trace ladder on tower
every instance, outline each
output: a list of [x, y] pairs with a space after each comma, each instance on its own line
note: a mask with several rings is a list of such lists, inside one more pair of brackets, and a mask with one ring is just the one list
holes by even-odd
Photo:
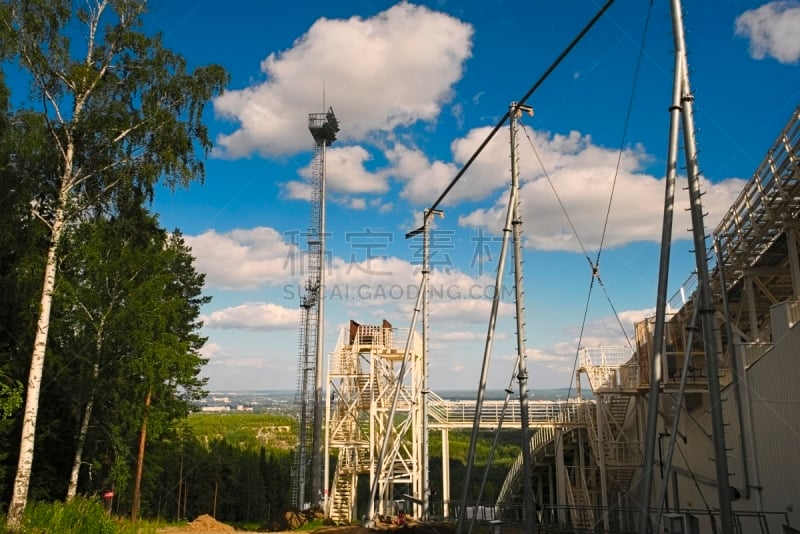
[[309, 452], [312, 447], [312, 427], [314, 404], [314, 349], [316, 345], [316, 322], [311, 312], [310, 302], [307, 295], [301, 303], [301, 322], [298, 341], [299, 351], [297, 374], [297, 387], [295, 401], [300, 416], [298, 434], [298, 444], [295, 451], [291, 474], [290, 503], [297, 509], [303, 508], [306, 500], [309, 468]]

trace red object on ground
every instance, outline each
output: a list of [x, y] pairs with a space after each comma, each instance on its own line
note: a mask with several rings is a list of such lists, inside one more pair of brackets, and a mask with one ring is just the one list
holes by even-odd
[[112, 506], [114, 494], [112, 491], [108, 491], [103, 493], [104, 507], [107, 513], [111, 513]]

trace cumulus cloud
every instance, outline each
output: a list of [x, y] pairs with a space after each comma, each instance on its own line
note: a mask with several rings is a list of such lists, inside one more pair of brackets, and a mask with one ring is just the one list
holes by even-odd
[[[379, 251], [373, 251], [369, 258], [362, 258], [363, 254], [355, 254], [350, 258], [334, 257], [326, 274], [326, 297], [329, 302], [343, 302], [349, 305], [378, 309], [386, 316], [398, 316], [410, 319], [419, 292], [420, 282], [420, 265], [393, 256], [381, 256]], [[479, 274], [474, 276], [454, 268], [449, 270], [436, 270], [430, 279], [430, 319], [446, 329], [453, 325], [480, 324], [488, 320], [493, 292], [493, 278]], [[509, 316], [513, 314], [513, 305], [508, 302], [508, 295], [504, 293], [499, 309], [500, 316]], [[293, 297], [303, 293], [299, 285], [290, 290]]]
[[455, 331], [444, 332], [436, 336], [439, 341], [444, 342], [460, 342], [467, 341], [472, 342], [477, 341], [481, 341], [485, 339], [485, 333], [474, 331], [457, 330]]
[[[466, 323], [471, 324], [487, 324], [491, 313], [492, 301], [487, 299], [469, 298], [463, 297], [458, 302], [450, 301], [433, 302], [430, 306], [431, 321], [438, 321], [446, 325], [462, 325]], [[512, 316], [514, 309], [514, 305], [507, 302], [501, 302], [498, 309], [498, 315], [503, 316]]]
[[800, 4], [796, 1], [787, 1], [783, 0], [768, 3], [758, 8], [746, 11], [737, 17], [735, 24], [735, 35], [749, 39], [751, 56], [756, 59], [762, 59], [769, 55], [782, 63], [797, 63], [800, 59]]
[[362, 139], [372, 131], [390, 131], [396, 127], [435, 119], [451, 95], [451, 87], [461, 78], [464, 63], [471, 53], [473, 27], [448, 15], [408, 3], [402, 2], [370, 18], [318, 19], [290, 49], [269, 55], [260, 65], [265, 81], [243, 89], [228, 91], [213, 102], [216, 115], [239, 124], [235, 132], [217, 137], [217, 155], [232, 158], [244, 157], [256, 152], [263, 155], [286, 154], [308, 149], [310, 140], [306, 122], [308, 112], [318, 108], [324, 80], [326, 95], [342, 124], [340, 139], [345, 141]]
[[[492, 128], [481, 127], [471, 130], [465, 137], [457, 139], [450, 145], [454, 162], [431, 161], [419, 150], [398, 144], [387, 151], [385, 156], [391, 165], [391, 174], [398, 179], [405, 182], [401, 195], [414, 203], [421, 204], [430, 203], [442, 193], [484, 140]], [[480, 200], [510, 181], [508, 170], [509, 165], [508, 136], [496, 135], [461, 177], [444, 201], [445, 205], [453, 205], [465, 200]]]
[[224, 359], [224, 353], [222, 347], [218, 343], [212, 342], [207, 342], [199, 351], [202, 357], [209, 360], [209, 364], [215, 364], [220, 359]]
[[[648, 175], [640, 170], [650, 158], [640, 147], [625, 150], [620, 161], [608, 225], [603, 236], [604, 223], [617, 165], [618, 151], [595, 145], [589, 136], [574, 131], [567, 135], [533, 132], [534, 145], [547, 171], [546, 175], [538, 164], [522, 167], [520, 195], [525, 230], [526, 246], [541, 250], [581, 251], [581, 245], [588, 250], [596, 250], [603, 238], [605, 247], [619, 246], [634, 241], [659, 241], [661, 237], [665, 184], [664, 179]], [[745, 182], [736, 178], [713, 183], [703, 180], [701, 187], [707, 194], [703, 198], [707, 227], [717, 223], [742, 189]], [[459, 219], [461, 225], [485, 229], [493, 233], [500, 234], [506, 216], [507, 194], [499, 195], [493, 206], [475, 210]], [[674, 214], [673, 235], [675, 239], [689, 238], [690, 218], [686, 179], [679, 179], [676, 188], [676, 209]], [[520, 151], [527, 161], [535, 161], [528, 148]]]
[[347, 205], [349, 209], [354, 210], [366, 210], [366, 199], [358, 197], [350, 199]]
[[310, 201], [312, 197], [312, 186], [309, 182], [295, 181], [291, 181], [283, 184], [283, 192], [285, 197], [289, 199]]
[[562, 366], [570, 359], [562, 354], [554, 354], [538, 349], [530, 348], [526, 350], [527, 359], [534, 362], [551, 364], [554, 363], [559, 364]]
[[[186, 240], [192, 249], [197, 270], [206, 274], [206, 286], [223, 289], [251, 289], [264, 285], [274, 285], [297, 279], [302, 276], [304, 258], [297, 245], [291, 242], [292, 236], [280, 233], [274, 229], [266, 227], [258, 227], [250, 229], [238, 229], [221, 234], [211, 230], [196, 236], [186, 236]], [[299, 240], [300, 236], [293, 236]]]
[[[389, 188], [386, 173], [372, 173], [366, 170], [364, 164], [372, 158], [368, 151], [360, 146], [347, 146], [345, 147], [332, 148], [326, 151], [326, 190], [333, 193], [341, 193], [374, 194], [385, 193]], [[311, 198], [311, 183], [312, 171], [311, 164], [298, 172], [306, 181], [295, 181], [284, 184], [284, 192], [289, 198], [307, 200]]]
[[265, 331], [284, 330], [288, 329], [294, 330], [300, 322], [300, 310], [296, 308], [288, 308], [272, 303], [247, 303], [240, 305], [214, 311], [202, 317], [205, 327], [210, 328], [254, 330]]
[[380, 214], [385, 214], [391, 212], [394, 208], [394, 204], [391, 202], [387, 202], [382, 198], [376, 198], [369, 201], [369, 206], [374, 209]]

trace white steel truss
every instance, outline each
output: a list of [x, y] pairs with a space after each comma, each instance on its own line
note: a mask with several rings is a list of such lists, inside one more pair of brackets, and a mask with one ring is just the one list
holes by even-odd
[[[327, 421], [326, 430], [326, 458], [338, 450], [337, 464], [332, 482], [332, 494], [327, 501], [326, 516], [338, 523], [348, 523], [354, 519], [356, 505], [356, 488], [359, 475], [368, 474], [371, 486], [377, 480], [377, 514], [391, 514], [394, 500], [406, 495], [420, 495], [421, 421], [422, 370], [421, 336], [415, 331], [408, 340], [408, 330], [393, 328], [386, 320], [380, 325], [362, 325], [352, 321], [342, 329], [334, 352], [329, 361], [326, 402]], [[381, 446], [388, 432], [389, 444], [382, 465], [378, 465]], [[409, 346], [405, 376], [400, 376], [407, 340]], [[399, 381], [400, 390], [393, 420], [389, 420]], [[329, 468], [326, 468], [326, 482], [330, 481]]]

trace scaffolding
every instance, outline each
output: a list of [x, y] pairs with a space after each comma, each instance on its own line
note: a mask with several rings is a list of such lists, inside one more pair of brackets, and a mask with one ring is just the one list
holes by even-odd
[[[388, 515], [394, 511], [394, 501], [418, 492], [421, 469], [415, 447], [420, 442], [422, 371], [421, 336], [415, 331], [394, 329], [385, 319], [380, 325], [363, 325], [351, 320], [348, 326], [342, 328], [336, 348], [329, 362], [326, 401], [326, 458], [338, 451], [335, 471], [331, 483], [332, 491], [326, 507], [326, 516], [336, 523], [350, 523], [356, 515], [356, 489], [359, 475], [369, 475], [369, 482], [378, 484], [377, 515]], [[388, 434], [390, 444], [382, 462], [379, 461], [381, 445]], [[393, 418], [389, 418], [398, 386], [399, 394]], [[406, 373], [401, 373], [403, 358], [407, 358]], [[327, 468], [325, 480], [331, 479]]]

